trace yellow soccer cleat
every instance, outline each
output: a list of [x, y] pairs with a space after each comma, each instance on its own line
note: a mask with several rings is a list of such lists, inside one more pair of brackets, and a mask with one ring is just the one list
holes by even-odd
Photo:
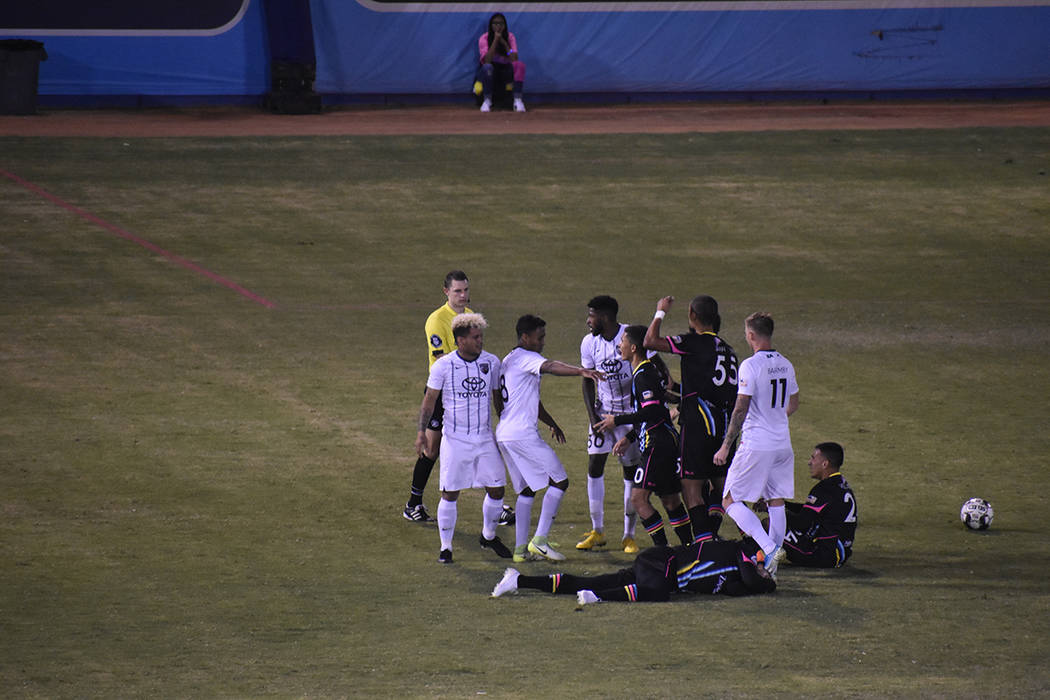
[[635, 554], [639, 552], [639, 548], [634, 539], [630, 537], [625, 537], [622, 541], [622, 546], [625, 553], [631, 554]]
[[604, 533], [592, 530], [587, 532], [585, 538], [576, 544], [576, 549], [581, 550], [590, 550], [595, 547], [601, 547], [606, 545], [606, 538]]

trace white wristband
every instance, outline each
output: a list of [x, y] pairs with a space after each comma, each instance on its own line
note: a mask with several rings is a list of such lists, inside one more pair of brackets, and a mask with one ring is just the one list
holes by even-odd
[[663, 319], [667, 313], [663, 310], [658, 309], [655, 313], [654, 316], [654, 320], [657, 319]]

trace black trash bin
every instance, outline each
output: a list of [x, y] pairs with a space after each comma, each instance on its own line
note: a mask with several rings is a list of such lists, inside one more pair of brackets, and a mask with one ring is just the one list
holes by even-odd
[[36, 113], [39, 72], [39, 63], [47, 58], [43, 43], [37, 41], [20, 39], [0, 40], [0, 114], [9, 115], [24, 115]]

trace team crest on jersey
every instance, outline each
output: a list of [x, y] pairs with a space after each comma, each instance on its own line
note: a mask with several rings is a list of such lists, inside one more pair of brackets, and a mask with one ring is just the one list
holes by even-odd
[[489, 363], [488, 362], [484, 362], [479, 364], [479, 366], [483, 374], [488, 374], [490, 367]]
[[681, 335], [677, 335], [672, 337], [673, 342], [677, 344], [681, 344], [683, 338]]
[[642, 392], [642, 398], [646, 400], [650, 400], [654, 398], [654, 393], [650, 390], [646, 390]]
[[438, 334], [433, 334], [430, 339], [432, 346], [436, 348], [442, 346], [442, 340]]

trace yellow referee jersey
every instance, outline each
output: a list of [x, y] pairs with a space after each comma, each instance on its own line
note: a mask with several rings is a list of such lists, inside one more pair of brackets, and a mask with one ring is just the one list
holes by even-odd
[[[442, 355], [452, 352], [456, 347], [451, 327], [452, 319], [458, 314], [447, 302], [430, 314], [425, 323], [425, 332], [427, 340], [427, 348], [429, 360], [428, 368]], [[464, 313], [472, 313], [471, 309], [467, 307]]]

